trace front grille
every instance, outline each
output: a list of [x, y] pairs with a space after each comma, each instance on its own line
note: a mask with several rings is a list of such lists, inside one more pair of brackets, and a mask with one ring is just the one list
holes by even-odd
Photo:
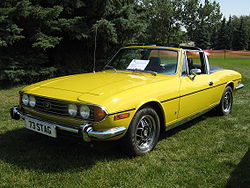
[[36, 104], [35, 109], [39, 111], [55, 114], [57, 115], [68, 116], [68, 104], [66, 102], [53, 99], [47, 98], [36, 96]]

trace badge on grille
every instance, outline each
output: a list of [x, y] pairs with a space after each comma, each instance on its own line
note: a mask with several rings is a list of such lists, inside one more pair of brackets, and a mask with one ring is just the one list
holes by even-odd
[[51, 109], [51, 103], [47, 102], [44, 102], [44, 107], [47, 109]]

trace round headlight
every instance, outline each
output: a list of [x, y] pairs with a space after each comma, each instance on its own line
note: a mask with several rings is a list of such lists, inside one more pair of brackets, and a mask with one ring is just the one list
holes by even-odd
[[29, 98], [27, 94], [23, 94], [22, 98], [22, 102], [24, 105], [28, 105], [29, 103]]
[[31, 107], [35, 107], [36, 103], [36, 100], [34, 96], [30, 96], [29, 99], [29, 104]]
[[69, 104], [68, 107], [68, 112], [70, 116], [75, 117], [77, 114], [77, 106], [74, 104]]
[[82, 118], [87, 119], [90, 117], [90, 108], [88, 106], [84, 105], [80, 107], [80, 114]]

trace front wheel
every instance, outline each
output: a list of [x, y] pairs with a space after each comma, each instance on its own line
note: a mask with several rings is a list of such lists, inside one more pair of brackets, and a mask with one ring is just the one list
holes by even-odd
[[130, 154], [134, 156], [143, 155], [149, 152], [154, 148], [157, 143], [159, 138], [160, 128], [160, 121], [158, 115], [155, 110], [149, 107], [145, 107], [137, 112], [132, 120], [132, 121], [126, 134], [123, 142], [125, 150]]
[[227, 115], [231, 112], [233, 103], [233, 92], [231, 87], [229, 86], [228, 85], [225, 89], [221, 99], [220, 103], [217, 108], [217, 110], [218, 114], [223, 115]]

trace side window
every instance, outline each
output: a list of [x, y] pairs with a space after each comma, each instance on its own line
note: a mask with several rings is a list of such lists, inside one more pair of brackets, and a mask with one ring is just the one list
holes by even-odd
[[[153, 66], [152, 65], [151, 70], [153, 70], [159, 73], [164, 74], [176, 74], [178, 61], [178, 53], [177, 51], [169, 50], [161, 50], [155, 49], [157, 50], [152, 50], [149, 57], [150, 63], [148, 64], [151, 64], [152, 62]], [[158, 65], [158, 68], [155, 66]]]
[[201, 74], [206, 74], [207, 72], [207, 70], [204, 56], [203, 52], [191, 51], [186, 51], [187, 59], [187, 61], [189, 72], [190, 75], [190, 70], [193, 69], [199, 69], [201, 70]]

